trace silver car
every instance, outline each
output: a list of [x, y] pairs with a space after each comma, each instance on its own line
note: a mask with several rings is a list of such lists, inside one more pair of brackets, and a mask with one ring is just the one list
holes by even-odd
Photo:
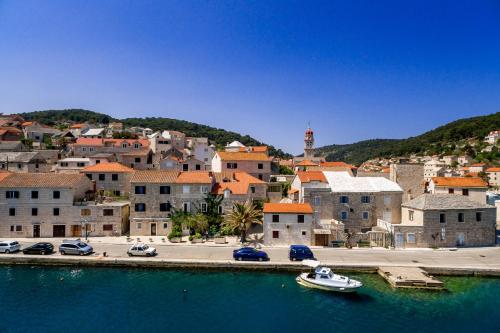
[[8, 241], [0, 241], [0, 253], [12, 253], [16, 252], [20, 250], [20, 244], [16, 241], [6, 240]]
[[63, 255], [67, 254], [80, 255], [85, 255], [90, 254], [93, 252], [93, 248], [89, 245], [79, 240], [63, 240], [62, 244], [59, 247], [59, 252]]

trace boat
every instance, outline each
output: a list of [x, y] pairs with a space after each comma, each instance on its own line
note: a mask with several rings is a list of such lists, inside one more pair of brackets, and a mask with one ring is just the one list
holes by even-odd
[[329, 268], [321, 265], [320, 261], [312, 260], [304, 260], [302, 263], [314, 269], [314, 271], [301, 273], [296, 279], [297, 283], [308, 288], [314, 288], [327, 291], [346, 292], [344, 293], [355, 292], [364, 285], [359, 281], [352, 279], [348, 277], [336, 274]]

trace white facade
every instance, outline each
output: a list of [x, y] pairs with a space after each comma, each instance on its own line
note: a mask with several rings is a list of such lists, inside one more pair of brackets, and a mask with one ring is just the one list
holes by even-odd
[[432, 159], [434, 160], [429, 161], [424, 164], [424, 178], [426, 181], [430, 181], [432, 177], [437, 177], [443, 175], [444, 170], [447, 164], [443, 162], [438, 160]]
[[264, 213], [264, 243], [267, 245], [281, 246], [298, 245], [311, 245], [311, 239], [313, 215], [311, 214], [297, 213]]

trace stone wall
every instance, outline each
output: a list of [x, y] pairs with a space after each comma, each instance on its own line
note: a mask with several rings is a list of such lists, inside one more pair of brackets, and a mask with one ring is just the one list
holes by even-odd
[[[266, 213], [264, 216], [264, 223], [263, 227], [264, 231], [264, 245], [277, 245], [288, 246], [293, 244], [302, 245], [311, 245], [312, 225], [312, 220], [313, 216], [310, 214], [278, 214]], [[297, 221], [297, 215], [304, 215], [304, 223], [298, 223]], [[279, 215], [279, 222], [272, 222], [272, 215]], [[278, 238], [273, 238], [273, 231], [277, 231], [279, 233]]]
[[403, 189], [403, 193], [402, 202], [404, 203], [409, 201], [415, 198], [424, 193], [424, 187], [423, 183], [424, 179], [424, 164], [390, 164], [390, 174], [389, 179], [392, 181], [397, 183]]

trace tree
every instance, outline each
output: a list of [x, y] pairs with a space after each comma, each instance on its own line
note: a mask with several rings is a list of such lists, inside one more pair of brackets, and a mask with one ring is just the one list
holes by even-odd
[[186, 217], [185, 222], [186, 227], [187, 227], [196, 234], [196, 233], [203, 234], [207, 231], [209, 226], [208, 221], [206, 215], [205, 215], [201, 213], [196, 213], [198, 214], [191, 215]]
[[257, 209], [255, 205], [250, 202], [242, 203], [236, 202], [233, 206], [231, 213], [226, 216], [222, 224], [227, 227], [234, 232], [239, 231], [240, 233], [240, 242], [246, 242], [246, 234], [249, 228], [254, 224], [262, 224], [262, 210]]
[[288, 167], [283, 165], [279, 165], [279, 174], [284, 175], [292, 175], [294, 174], [293, 170]]
[[172, 229], [168, 237], [169, 240], [173, 238], [178, 238], [182, 237], [182, 227], [187, 224], [187, 221], [191, 214], [179, 209], [173, 209], [173, 211], [171, 217], [172, 225]]
[[204, 201], [206, 204], [206, 212], [204, 212], [211, 232], [214, 231], [214, 233], [218, 232], [221, 224], [223, 220], [222, 216], [219, 212], [219, 207], [223, 200], [223, 196], [209, 193], [205, 196]]

